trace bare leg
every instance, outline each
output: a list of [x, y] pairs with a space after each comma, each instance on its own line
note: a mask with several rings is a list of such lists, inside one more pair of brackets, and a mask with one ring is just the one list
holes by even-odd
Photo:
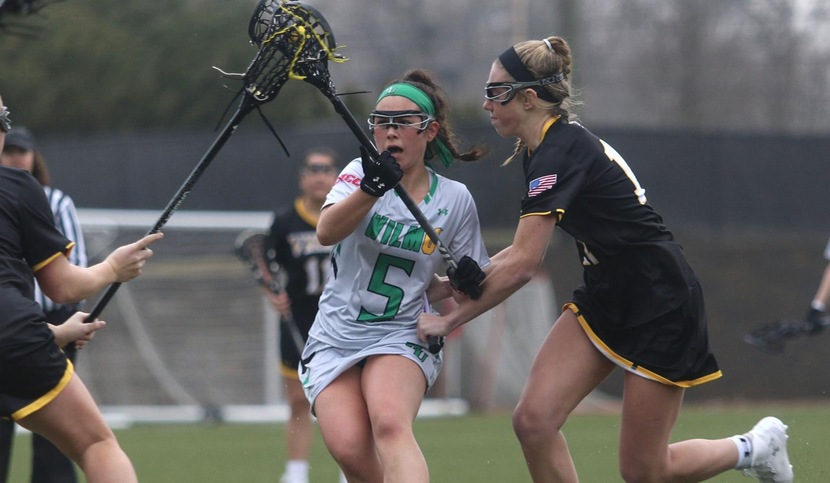
[[289, 460], [308, 460], [311, 450], [313, 434], [313, 427], [310, 412], [310, 407], [307, 399], [304, 394], [301, 383], [297, 377], [284, 377], [283, 379], [287, 392], [290, 408], [290, 418], [287, 425], [288, 453]]
[[352, 367], [340, 376], [320, 393], [315, 402], [315, 410], [322, 435], [327, 448], [351, 483], [383, 483], [383, 470], [375, 448], [370, 420], [361, 387], [361, 377], [363, 370], [358, 367]]
[[597, 351], [579, 324], [574, 313], [567, 309], [555, 323], [535, 358], [525, 388], [513, 415], [513, 426], [522, 448], [533, 482], [578, 482], [578, 477], [566, 441], [561, 429], [570, 413], [614, 369], [615, 365]]
[[69, 383], [55, 399], [38, 411], [18, 421], [20, 425], [47, 438], [82, 468], [89, 483], [110, 482], [128, 483], [137, 481], [137, 477], [129, 459], [120, 447], [114, 435], [105, 422], [94, 401], [83, 383], [77, 375], [73, 375]]
[[412, 425], [424, 396], [426, 381], [423, 373], [416, 363], [404, 357], [395, 355], [384, 355], [370, 358], [365, 367], [362, 379], [363, 390], [367, 403], [374, 438], [384, 471], [384, 481], [400, 483], [429, 483], [429, 474], [427, 464], [414, 435]]
[[[32, 466], [31, 483], [77, 483], [76, 471], [74, 463], [47, 439], [37, 434], [32, 434]], [[75, 309], [69, 306], [46, 313], [46, 322], [57, 325], [61, 325], [75, 314]], [[76, 364], [78, 352], [71, 343], [62, 349], [71, 363]]]
[[669, 439], [679, 413], [684, 393], [683, 388], [662, 384], [631, 373], [626, 373], [620, 443], [620, 467], [623, 478], [626, 482], [700, 482], [735, 467], [738, 455], [736, 445], [728, 439], [712, 440], [695, 439], [669, 445]]

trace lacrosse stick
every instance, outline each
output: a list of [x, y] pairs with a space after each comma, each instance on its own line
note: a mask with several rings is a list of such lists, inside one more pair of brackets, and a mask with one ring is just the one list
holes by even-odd
[[[245, 116], [263, 104], [273, 100], [289, 77], [297, 78], [293, 71], [301, 60], [316, 57], [320, 55], [333, 55], [321, 42], [306, 39], [306, 26], [300, 15], [306, 11], [297, 4], [287, 4], [267, 11], [262, 0], [254, 14], [251, 25], [261, 23], [266, 18], [271, 18], [268, 22], [273, 28], [269, 30], [267, 38], [261, 39], [259, 51], [244, 74], [230, 74], [220, 71], [224, 76], [244, 81], [236, 97], [243, 96], [236, 111], [200, 161], [189, 175], [153, 227], [148, 231], [147, 235], [159, 232], [186, 197], [219, 151], [235, 131]], [[112, 284], [95, 306], [85, 321], [91, 321], [98, 317], [120, 286], [117, 282]]]
[[[234, 244], [235, 252], [240, 259], [247, 265], [256, 281], [271, 292], [278, 295], [283, 292], [283, 285], [279, 280], [281, 273], [278, 265], [267, 257], [267, 235], [262, 231], [248, 230], [241, 233], [236, 239]], [[280, 316], [287, 325], [298, 353], [302, 354], [305, 342], [298, 326], [289, 312], [288, 316]]]
[[[807, 321], [795, 319], [780, 319], [760, 327], [744, 335], [743, 341], [765, 352], [772, 353], [780, 353], [784, 351], [786, 343], [793, 339], [804, 335], [815, 334], [815, 327]], [[819, 330], [824, 327], [830, 326], [830, 316], [824, 316], [819, 319]]]
[[[304, 80], [320, 90], [332, 104], [336, 112], [341, 116], [360, 143], [375, 160], [379, 155], [377, 149], [338, 95], [329, 74], [327, 61], [344, 62], [345, 58], [332, 54], [337, 47], [328, 23], [315, 8], [296, 2], [280, 4], [278, 0], [260, 0], [257, 11], [272, 12], [290, 8], [297, 22], [302, 24], [307, 42], [317, 45], [318, 55], [300, 59], [292, 70], [292, 78]], [[404, 187], [399, 184], [394, 189], [399, 197], [438, 250], [447, 266], [454, 270], [458, 268], [458, 261], [441, 239]], [[250, 40], [264, 49], [269, 49], [271, 35], [285, 27], [273, 21], [279, 16], [275, 12], [270, 19], [264, 15], [253, 17], [249, 30]], [[443, 345], [443, 338], [431, 337], [428, 343], [430, 352], [438, 353]], [[467, 295], [474, 299], [479, 298], [482, 290], [478, 288]]]

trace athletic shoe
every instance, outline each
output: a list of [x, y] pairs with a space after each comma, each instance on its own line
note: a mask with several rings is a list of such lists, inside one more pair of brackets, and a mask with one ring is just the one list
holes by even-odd
[[743, 475], [755, 477], [761, 483], [793, 483], [793, 471], [788, 456], [786, 447], [788, 436], [786, 432], [788, 427], [775, 417], [767, 417], [759, 421], [747, 435], [752, 440], [752, 453], [750, 467], [743, 470]]
[[279, 481], [281, 482], [279, 483], [308, 483], [308, 479], [307, 478], [297, 477], [292, 478], [287, 474], [283, 474]]

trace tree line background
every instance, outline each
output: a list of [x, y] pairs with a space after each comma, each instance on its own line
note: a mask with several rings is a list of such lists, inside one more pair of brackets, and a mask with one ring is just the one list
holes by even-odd
[[[581, 118], [590, 125], [637, 127], [686, 130], [826, 134], [830, 129], [830, 2], [823, 0], [508, 0], [371, 0], [351, 1], [320, 0], [311, 2], [328, 19], [342, 52], [351, 62], [329, 66], [339, 92], [374, 90], [415, 66], [434, 71], [450, 95], [458, 119], [484, 120], [481, 110], [482, 87], [493, 59], [512, 42], [558, 34], [570, 41], [575, 57], [575, 80], [582, 101]], [[13, 35], [6, 29], [0, 30], [0, 91], [14, 112], [13, 120], [46, 133], [130, 132], [175, 127], [214, 127], [231, 94], [224, 86], [236, 90], [233, 81], [221, 79], [211, 65], [230, 72], [242, 72], [256, 53], [247, 38], [247, 24], [256, 2], [252, 0], [167, 0], [163, 2], [87, 0], [66, 0], [48, 6], [35, 15], [7, 20], [27, 27], [32, 36]], [[266, 111], [275, 122], [291, 123], [332, 117], [328, 102], [307, 85], [291, 82]], [[374, 95], [348, 96], [351, 108], [362, 113]]]

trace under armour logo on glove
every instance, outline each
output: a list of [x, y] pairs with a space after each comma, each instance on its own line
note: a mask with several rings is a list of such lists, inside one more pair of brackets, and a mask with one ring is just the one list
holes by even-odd
[[360, 184], [361, 190], [372, 196], [380, 197], [399, 183], [403, 175], [403, 172], [396, 160], [389, 151], [385, 151], [379, 155], [377, 159], [372, 158], [370, 154], [365, 148], [361, 146], [361, 157], [364, 174]]

